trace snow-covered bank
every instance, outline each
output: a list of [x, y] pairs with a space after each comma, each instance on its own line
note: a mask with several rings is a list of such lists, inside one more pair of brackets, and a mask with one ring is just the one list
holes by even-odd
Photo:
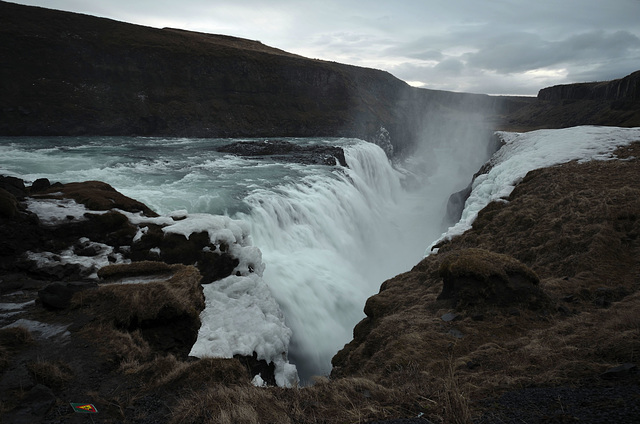
[[530, 171], [572, 161], [607, 160], [614, 159], [613, 151], [634, 141], [640, 140], [640, 128], [582, 126], [571, 128], [533, 131], [528, 133], [498, 132], [498, 136], [505, 142], [504, 146], [490, 158], [491, 169], [474, 180], [471, 193], [466, 201], [461, 219], [428, 247], [424, 255], [432, 253], [433, 247], [443, 241], [463, 233], [470, 229], [480, 210], [493, 201], [504, 201], [523, 177]]
[[203, 286], [205, 307], [200, 316], [202, 323], [197, 339], [189, 355], [201, 358], [209, 357], [231, 358], [235, 355], [250, 356], [255, 352], [258, 359], [275, 364], [275, 382], [282, 387], [291, 387], [297, 384], [298, 378], [296, 367], [288, 362], [288, 354], [291, 332], [285, 323], [284, 315], [262, 277], [265, 268], [260, 250], [251, 244], [248, 226], [245, 222], [222, 216], [206, 214], [189, 214], [182, 209], [163, 216], [151, 218], [122, 211], [138, 229], [138, 234], [143, 236], [145, 225], [161, 225], [163, 233], [183, 235], [187, 241], [194, 233], [207, 233], [211, 244], [203, 249], [213, 252], [227, 251], [240, 262], [230, 276]]

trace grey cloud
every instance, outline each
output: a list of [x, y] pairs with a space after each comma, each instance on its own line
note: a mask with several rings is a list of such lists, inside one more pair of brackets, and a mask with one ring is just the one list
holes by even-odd
[[452, 58], [448, 58], [443, 60], [436, 65], [433, 69], [440, 73], [445, 73], [451, 75], [458, 75], [462, 72], [465, 67], [464, 63], [457, 59]]
[[548, 41], [536, 34], [519, 33], [493, 39], [492, 43], [485, 45], [477, 52], [464, 55], [469, 66], [495, 71], [504, 74], [534, 70], [558, 65], [573, 66], [578, 65], [585, 61], [596, 61], [616, 59], [623, 59], [630, 55], [636, 56], [640, 49], [640, 38], [626, 31], [618, 31], [614, 33], [607, 33], [603, 31], [594, 31], [587, 33], [573, 35], [561, 41]]

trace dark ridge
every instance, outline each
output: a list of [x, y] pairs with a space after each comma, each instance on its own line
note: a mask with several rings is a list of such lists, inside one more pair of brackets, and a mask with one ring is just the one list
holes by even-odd
[[371, 140], [382, 126], [389, 131], [396, 153], [413, 143], [429, 123], [455, 119], [460, 113], [481, 112], [489, 117], [524, 106], [521, 101], [480, 95], [420, 89], [413, 87], [383, 71], [306, 58], [267, 46], [259, 42], [229, 36], [206, 34], [175, 29], [157, 29], [79, 14], [0, 2], [0, 57], [9, 58], [0, 69], [0, 135], [122, 135], [224, 137], [321, 136], [356, 137]]
[[501, 125], [501, 129], [523, 131], [545, 128], [562, 128], [581, 125], [599, 125], [629, 127], [640, 126], [640, 70], [623, 78], [604, 82], [595, 82], [558, 85], [541, 89], [536, 99], [532, 99], [525, 103], [521, 108], [511, 111]]

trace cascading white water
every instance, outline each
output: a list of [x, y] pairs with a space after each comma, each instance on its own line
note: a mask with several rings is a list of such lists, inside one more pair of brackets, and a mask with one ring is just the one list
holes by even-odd
[[[162, 215], [181, 208], [193, 213], [227, 214], [248, 224], [253, 245], [260, 249], [265, 267], [263, 278], [285, 314], [286, 322], [293, 332], [288, 356], [297, 366], [303, 382], [313, 375], [328, 374], [331, 357], [352, 338], [352, 328], [364, 316], [363, 309], [366, 299], [376, 293], [384, 280], [409, 269], [421, 259], [425, 248], [444, 231], [443, 218], [448, 196], [468, 184], [470, 177], [486, 159], [485, 155], [472, 153], [484, 149], [484, 141], [470, 130], [463, 135], [430, 137], [418, 156], [404, 163], [413, 173], [392, 166], [382, 150], [376, 145], [353, 139], [313, 140], [292, 140], [297, 143], [321, 143], [343, 146], [349, 167], [306, 166], [273, 160], [246, 159], [217, 153], [214, 146], [230, 140], [93, 138], [89, 139], [11, 139], [9, 143], [0, 143], [0, 152], [5, 158], [0, 165], [1, 172], [16, 175], [31, 181], [43, 177], [63, 182], [97, 179], [107, 182], [123, 193], [147, 204]], [[406, 174], [412, 174], [413, 184], [402, 184]], [[63, 161], [74, 166], [56, 167], [48, 166]]]
[[442, 218], [446, 197], [428, 198], [434, 194], [421, 191], [407, 192], [401, 187], [402, 174], [393, 168], [382, 150], [374, 144], [360, 143], [344, 149], [349, 168], [335, 171], [337, 178], [309, 176], [298, 182], [281, 186], [276, 190], [257, 190], [244, 199], [251, 205], [251, 212], [242, 218], [251, 223], [253, 243], [261, 248], [266, 266], [264, 278], [284, 312], [293, 334], [290, 356], [297, 366], [302, 380], [312, 375], [321, 375], [330, 372], [330, 358], [351, 338], [354, 325], [364, 317], [363, 308], [366, 299], [376, 292], [384, 280], [408, 269], [419, 261], [425, 241], [440, 234]]

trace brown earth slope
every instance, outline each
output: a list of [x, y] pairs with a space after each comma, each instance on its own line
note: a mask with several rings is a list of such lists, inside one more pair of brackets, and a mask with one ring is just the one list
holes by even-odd
[[[481, 211], [471, 230], [442, 246], [438, 253], [428, 256], [410, 271], [384, 282], [379, 293], [368, 300], [365, 308], [366, 318], [354, 329], [354, 339], [334, 357], [332, 377], [357, 376], [373, 380], [395, 389], [440, 400], [432, 406], [451, 422], [468, 422], [469, 416], [483, 417], [488, 422], [548, 422], [568, 422], [575, 419], [581, 422], [632, 422], [637, 419], [640, 377], [636, 372], [640, 353], [640, 185], [640, 141], [617, 152], [625, 160], [572, 163], [530, 172], [511, 194], [507, 203], [492, 203]], [[512, 281], [516, 275], [537, 275], [544, 296], [517, 297], [512, 289], [510, 301], [495, 285], [501, 274]], [[473, 302], [456, 302], [443, 294], [443, 284], [455, 274], [460, 295], [471, 289], [474, 293]], [[613, 382], [605, 371], [618, 366], [629, 372]], [[587, 387], [600, 402], [596, 407], [581, 395]], [[504, 407], [502, 393], [517, 400]], [[512, 287], [524, 287], [523, 276]], [[521, 272], [512, 262], [520, 262]]]

